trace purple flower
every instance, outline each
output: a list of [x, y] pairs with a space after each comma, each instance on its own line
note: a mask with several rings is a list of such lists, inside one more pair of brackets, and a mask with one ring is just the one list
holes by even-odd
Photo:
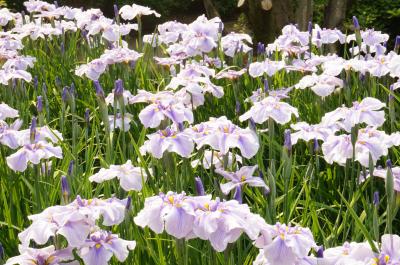
[[166, 194], [161, 194], [157, 196], [146, 198], [144, 207], [133, 220], [139, 226], [144, 227], [148, 226], [153, 231], [159, 234], [165, 230], [167, 233], [179, 239], [191, 236], [192, 238], [192, 231], [195, 218], [195, 204], [204, 201], [209, 201], [211, 196], [191, 197], [187, 196], [184, 192], [178, 194], [170, 191]]
[[61, 158], [63, 157], [61, 147], [54, 147], [52, 144], [41, 141], [31, 144], [27, 144], [25, 145], [15, 153], [11, 155], [6, 158], [7, 164], [12, 170], [21, 172], [25, 171], [29, 162], [30, 162], [36, 165], [39, 164], [41, 159], [48, 159], [52, 157]]
[[225, 155], [220, 152], [211, 150], [205, 150], [203, 155], [203, 159], [202, 160], [198, 159], [197, 160], [193, 160], [191, 164], [193, 168], [198, 167], [196, 166], [201, 165], [203, 168], [208, 169], [212, 166], [216, 168], [223, 168], [224, 161], [224, 157], [227, 158], [227, 167], [230, 168], [232, 167], [234, 161], [237, 163], [242, 163], [242, 159], [241, 156], [232, 154], [232, 152], [229, 152]]
[[5, 103], [1, 103], [0, 106], [0, 120], [4, 120], [8, 118], [15, 118], [19, 117], [19, 115], [18, 111], [10, 107], [6, 104]]
[[[257, 136], [250, 128], [243, 129], [235, 125], [224, 116], [217, 119], [213, 118], [209, 121], [185, 130], [185, 133], [191, 136], [196, 143], [198, 149], [206, 145], [210, 145], [214, 149], [219, 151], [224, 155], [228, 154], [230, 148], [239, 148], [243, 157], [248, 158], [252, 157], [257, 153], [259, 146], [259, 141]], [[201, 127], [201, 131], [197, 130]]]
[[247, 43], [251, 45], [252, 41], [251, 37], [247, 34], [239, 33], [233, 33], [233, 32], [221, 38], [221, 42], [222, 48], [225, 54], [226, 55], [233, 58], [237, 52], [238, 52], [237, 47], [242, 47], [240, 48], [241, 52], [247, 53], [253, 49], [246, 44]]
[[[271, 238], [267, 240], [263, 239], [258, 241], [259, 246], [263, 248], [265, 257], [270, 265], [285, 264], [295, 264], [307, 256], [311, 249], [316, 247], [313, 236], [311, 232], [308, 228], [304, 228], [299, 226], [288, 226], [284, 224], [277, 223], [277, 224], [270, 228], [268, 228], [268, 233]], [[264, 241], [266, 245], [261, 246], [260, 243]], [[265, 237], [265, 234], [262, 236]]]
[[195, 219], [193, 227], [193, 234], [204, 240], [209, 240], [212, 246], [216, 251], [220, 252], [224, 251], [229, 243], [233, 243], [240, 237], [243, 232], [247, 234], [249, 238], [253, 240], [256, 239], [260, 232], [260, 223], [265, 224], [264, 220], [258, 215], [251, 213], [248, 206], [245, 204], [239, 204], [238, 200], [222, 201], [218, 198], [215, 200], [210, 200], [201, 202], [196, 199], [198, 205], [195, 214]]
[[124, 20], [132, 20], [136, 17], [140, 18], [141, 16], [154, 15], [157, 17], [160, 17], [161, 15], [148, 7], [134, 4], [130, 5], [124, 5], [119, 11], [119, 13]]
[[298, 123], [290, 125], [293, 130], [295, 130], [295, 132], [291, 133], [291, 141], [294, 146], [297, 143], [299, 139], [301, 139], [307, 142], [315, 139], [319, 140], [326, 141], [329, 136], [334, 134], [338, 130], [337, 126], [326, 126], [322, 124], [309, 125], [308, 123], [304, 122], [298, 122]]
[[19, 129], [22, 125], [22, 120], [18, 119], [16, 120], [15, 120], [13, 124], [9, 125], [4, 121], [0, 119], [0, 143], [7, 146], [12, 149], [15, 149], [20, 146], [19, 141]]
[[386, 234], [381, 237], [382, 244], [381, 247], [381, 252], [379, 256], [379, 264], [384, 265], [400, 264], [400, 255], [399, 251], [400, 245], [400, 238], [398, 235], [390, 234]]
[[20, 246], [19, 250], [21, 254], [12, 258], [8, 259], [5, 265], [9, 265], [18, 264], [23, 265], [36, 264], [40, 265], [44, 264], [49, 265], [76, 265], [80, 263], [76, 261], [72, 263], [74, 256], [72, 252], [73, 248], [67, 248], [59, 250], [55, 250], [54, 246], [49, 246], [44, 248], [38, 249], [31, 248], [27, 247], [22, 247]]
[[267, 190], [269, 189], [263, 180], [259, 177], [253, 176], [254, 173], [258, 166], [242, 166], [239, 170], [235, 172], [231, 172], [225, 171], [219, 168], [214, 171], [221, 175], [230, 182], [228, 182], [220, 185], [222, 191], [226, 196], [231, 190], [243, 185], [247, 184], [253, 187], [262, 187]]
[[321, 263], [329, 265], [340, 264], [376, 264], [376, 256], [367, 242], [360, 243], [354, 242], [346, 242], [341, 246], [337, 247], [329, 248], [324, 251], [324, 256], [321, 260]]
[[117, 113], [116, 115], [110, 115], [108, 116], [109, 120], [109, 123], [111, 131], [113, 131], [117, 128], [122, 129], [120, 130], [124, 129], [125, 132], [129, 131], [130, 127], [130, 122], [132, 121], [133, 115], [129, 113], [125, 113], [123, 117], [121, 113]]
[[344, 87], [343, 86], [343, 80], [340, 79], [334, 76], [326, 75], [327, 74], [316, 75], [314, 72], [312, 75], [308, 75], [303, 77], [295, 87], [299, 89], [304, 89], [308, 87], [310, 87], [313, 92], [317, 94], [319, 96], [324, 97], [328, 96], [335, 91], [337, 91]]
[[110, 180], [116, 177], [120, 180], [120, 186], [126, 191], [134, 190], [139, 192], [142, 188], [142, 183], [146, 182], [147, 178], [147, 174], [146, 174], [145, 170], [139, 167], [134, 167], [129, 159], [125, 164], [121, 165], [112, 165], [107, 169], [102, 168], [99, 172], [88, 178], [92, 182], [101, 183], [105, 181]]
[[161, 159], [165, 151], [177, 153], [179, 155], [183, 157], [189, 157], [193, 151], [194, 147], [193, 141], [186, 133], [182, 132], [178, 132], [174, 129], [170, 128], [166, 128], [155, 133], [148, 135], [147, 136], [149, 140], [145, 141], [143, 145], [140, 149], [142, 153], [149, 153], [156, 158]]
[[114, 254], [118, 261], [123, 262], [125, 261], [129, 254], [129, 250], [133, 250], [136, 245], [136, 241], [129, 241], [121, 239], [116, 235], [106, 231], [99, 230], [91, 234], [80, 249], [79, 251], [79, 255], [83, 260], [86, 265], [107, 265]]
[[288, 123], [291, 119], [292, 114], [299, 117], [298, 110], [287, 103], [281, 101], [277, 98], [269, 96], [259, 102], [255, 102], [251, 109], [239, 117], [239, 121], [244, 121], [252, 118], [256, 123], [261, 124], [268, 120], [270, 118], [274, 120], [280, 124], [284, 124]]
[[205, 194], [204, 186], [202, 181], [200, 177], [195, 177], [195, 183], [196, 191], [198, 196], [204, 196]]

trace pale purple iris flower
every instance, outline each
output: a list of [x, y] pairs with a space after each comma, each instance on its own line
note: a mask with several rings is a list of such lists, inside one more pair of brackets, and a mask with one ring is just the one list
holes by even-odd
[[144, 55], [128, 48], [122, 47], [120, 47], [109, 50], [105, 50], [104, 54], [101, 55], [100, 59], [106, 63], [108, 65], [110, 65], [118, 63], [125, 63], [127, 64], [131, 62], [135, 62]]
[[124, 115], [123, 117], [121, 113], [117, 113], [116, 115], [110, 115], [108, 116], [110, 128], [112, 132], [113, 131], [117, 128], [121, 129], [119, 130], [124, 130], [125, 132], [129, 131], [130, 127], [130, 122], [132, 121], [133, 115], [129, 113], [124, 113]]
[[21, 254], [17, 256], [11, 258], [6, 261], [5, 265], [12, 265], [16, 264], [23, 265], [30, 265], [34, 264], [41, 265], [79, 265], [79, 261], [72, 261], [75, 259], [71, 248], [67, 248], [58, 250], [56, 250], [54, 246], [49, 246], [44, 248], [38, 249], [24, 247], [20, 246], [19, 250]]
[[149, 153], [156, 158], [161, 159], [165, 151], [169, 152], [173, 152], [183, 157], [189, 157], [193, 151], [194, 147], [193, 140], [186, 134], [182, 132], [179, 132], [172, 128], [166, 128], [166, 129], [158, 131], [155, 133], [147, 135], [148, 138], [140, 149], [142, 154]]
[[130, 190], [140, 191], [142, 188], [142, 183], [146, 182], [147, 178], [147, 174], [143, 168], [133, 166], [131, 161], [129, 159], [125, 164], [121, 165], [112, 165], [107, 169], [103, 168], [97, 173], [88, 178], [91, 182], [102, 183], [102, 182], [116, 178], [118, 178], [120, 182], [120, 186], [126, 191], [132, 191]]
[[50, 143], [48, 143], [43, 141], [39, 141], [33, 144], [27, 144], [25, 145], [15, 153], [11, 155], [6, 158], [7, 164], [12, 170], [21, 172], [25, 171], [27, 167], [29, 162], [30, 162], [36, 165], [39, 164], [42, 159], [48, 159], [54, 157], [61, 159], [63, 157], [62, 150], [59, 146], [55, 147]]
[[[395, 191], [400, 192], [400, 167], [393, 167], [390, 169], [393, 177], [393, 182], [394, 186], [393, 187]], [[382, 168], [378, 167], [373, 170], [373, 176], [381, 178], [385, 180], [386, 182], [387, 172], [388, 168]], [[370, 175], [364, 176], [362, 173], [360, 177], [360, 182], [362, 182], [366, 180], [366, 178], [370, 177]]]
[[323, 43], [324, 44], [330, 44], [334, 43], [338, 41], [342, 44], [346, 41], [346, 35], [344, 34], [339, 30], [335, 28], [336, 29], [327, 29], [325, 28], [321, 29], [319, 25], [315, 24], [314, 28], [312, 31], [313, 35], [312, 36], [312, 43], [318, 47], [321, 47]]
[[196, 198], [197, 206], [193, 228], [193, 234], [204, 240], [209, 240], [212, 246], [216, 251], [221, 252], [225, 250], [228, 244], [235, 242], [244, 232], [252, 240], [254, 240], [259, 236], [261, 224], [265, 224], [265, 221], [258, 215], [251, 213], [247, 204], [240, 204], [237, 200], [222, 201], [218, 198], [202, 202]]
[[167, 194], [162, 194], [152, 197], [146, 198], [144, 207], [133, 220], [139, 226], [143, 228], [147, 226], [156, 233], [160, 234], [165, 230], [167, 233], [179, 239], [182, 238], [193, 238], [193, 227], [195, 219], [195, 209], [196, 203], [210, 200], [212, 196], [206, 196], [192, 197], [188, 196], [183, 192], [180, 194], [169, 191]]
[[253, 77], [258, 77], [267, 74], [268, 76], [272, 76], [279, 71], [285, 67], [285, 63], [282, 61], [274, 61], [267, 59], [265, 61], [261, 62], [255, 62], [250, 64], [249, 69], [249, 75]]
[[[47, 142], [55, 144], [61, 142], [59, 141], [63, 140], [62, 134], [58, 131], [47, 126], [43, 126], [41, 127], [35, 127], [33, 140], [35, 143], [38, 142]], [[24, 129], [26, 130], [21, 130], [17, 132], [16, 133], [18, 138], [18, 142], [20, 146], [26, 145], [31, 143], [31, 138], [32, 134], [31, 129]]]
[[346, 60], [340, 57], [338, 57], [335, 59], [325, 61], [322, 65], [323, 73], [332, 76], [338, 76], [343, 70], [347, 71], [351, 71], [358, 72], [364, 74], [367, 70], [365, 60], [356, 58], [352, 58], [348, 60]]
[[223, 154], [227, 154], [231, 148], [239, 148], [243, 157], [250, 158], [256, 154], [259, 148], [259, 141], [257, 135], [249, 128], [243, 129], [234, 124], [224, 116], [217, 118], [210, 118], [210, 121], [194, 126], [185, 130], [185, 133], [191, 136], [197, 145], [197, 150], [207, 145], [211, 146], [215, 150], [219, 151]]
[[270, 118], [274, 120], [278, 123], [283, 125], [290, 122], [292, 115], [299, 117], [298, 110], [287, 103], [281, 101], [277, 98], [269, 96], [258, 102], [255, 102], [251, 109], [239, 117], [239, 120], [242, 122], [251, 118], [255, 123], [262, 124]]
[[224, 78], [232, 80], [238, 79], [241, 76], [246, 73], [247, 70], [246, 69], [242, 69], [238, 71], [230, 69], [226, 69], [217, 73], [215, 76], [216, 79], [224, 79]]
[[129, 241], [119, 238], [118, 236], [107, 231], [100, 230], [90, 234], [89, 239], [86, 240], [79, 250], [79, 255], [83, 260], [86, 265], [107, 265], [111, 258], [115, 256], [118, 261], [123, 262], [125, 261], [129, 254], [129, 251], [134, 249], [136, 246], [136, 241]]
[[263, 249], [265, 258], [266, 258], [270, 265], [288, 264], [297, 264], [303, 259], [307, 257], [311, 249], [317, 247], [310, 229], [297, 226], [290, 226], [278, 223], [273, 226], [265, 224], [266, 230], [256, 242], [256, 246]]
[[238, 163], [242, 163], [242, 157], [236, 154], [235, 155], [231, 152], [229, 152], [225, 155], [220, 152], [212, 150], [204, 150], [204, 155], [202, 160], [198, 159], [192, 161], [191, 164], [193, 168], [195, 168], [200, 165], [206, 169], [210, 169], [212, 165], [216, 168], [223, 168], [224, 164], [224, 157], [227, 157], [227, 167], [230, 168], [233, 164], [234, 161]]
[[382, 265], [391, 265], [400, 264], [400, 251], [399, 253], [400, 245], [400, 238], [398, 235], [392, 234], [386, 234], [381, 237], [381, 251], [379, 257], [379, 264]]
[[6, 104], [5, 103], [1, 103], [0, 106], [0, 120], [4, 120], [8, 118], [15, 118], [19, 117], [19, 112], [16, 110], [12, 108]]
[[254, 187], [261, 187], [265, 189], [265, 190], [269, 190], [263, 179], [257, 176], [252, 176], [258, 167], [256, 166], [242, 166], [238, 171], [234, 172], [229, 172], [217, 167], [215, 171], [216, 173], [222, 175], [228, 182], [220, 185], [221, 191], [227, 196], [231, 190], [235, 189], [239, 186], [243, 186], [247, 184], [248, 185]]
[[344, 87], [343, 86], [343, 80], [340, 79], [334, 76], [330, 76], [325, 74], [318, 75], [315, 74], [309, 75], [303, 77], [295, 87], [299, 89], [311, 88], [311, 90], [319, 96], [324, 97], [328, 96], [334, 92], [339, 90]]
[[386, 104], [373, 97], [368, 97], [359, 102], [353, 102], [353, 106], [349, 108], [344, 106], [340, 107], [333, 111], [325, 114], [322, 119], [322, 124], [331, 125], [337, 124], [339, 125], [349, 133], [355, 125], [364, 123], [370, 126], [374, 126], [378, 127], [382, 126], [385, 120], [385, 112], [380, 109], [385, 108]]
[[84, 75], [88, 78], [94, 81], [98, 80], [101, 74], [103, 74], [106, 70], [107, 66], [106, 62], [101, 59], [96, 59], [86, 64], [78, 66], [76, 70], [75, 69], [75, 74], [78, 76], [82, 76]]
[[125, 217], [125, 208], [127, 199], [121, 200], [114, 198], [104, 200], [95, 198], [88, 200], [81, 199], [78, 195], [76, 200], [69, 204], [64, 206], [53, 206], [46, 209], [42, 212], [28, 217], [32, 222], [30, 226], [18, 235], [19, 238], [23, 245], [29, 245], [31, 240], [41, 245], [46, 243], [51, 236], [60, 235], [64, 236], [71, 247], [79, 247], [89, 234], [96, 221], [102, 218], [102, 224], [106, 226], [116, 225], [122, 222]]
[[[374, 165], [380, 157], [387, 155], [389, 146], [388, 145], [388, 136], [384, 133], [370, 132], [366, 129], [359, 131], [355, 146], [355, 160], [365, 167], [369, 167], [369, 159], [371, 155]], [[345, 165], [347, 159], [351, 159], [353, 156], [353, 146], [351, 140], [351, 136], [346, 134], [338, 136], [330, 135], [322, 145], [322, 150], [326, 161], [331, 164], [335, 162], [341, 165]]]
[[[134, 97], [129, 90], [124, 90], [122, 94], [123, 100], [125, 106], [129, 104], [130, 104], [130, 102]], [[109, 93], [105, 99], [105, 102], [109, 105], [114, 106], [115, 94], [115, 89], [113, 89], [111, 93]], [[117, 109], [121, 109], [121, 107], [119, 101], [116, 101], [116, 105]]]
[[18, 131], [22, 125], [22, 120], [18, 119], [16, 120], [15, 120], [13, 124], [9, 125], [4, 121], [0, 119], [0, 143], [7, 146], [12, 149], [16, 149], [20, 146], [19, 141], [19, 136]]
[[131, 4], [133, 5], [124, 5], [119, 11], [119, 13], [124, 20], [132, 20], [135, 18], [139, 18], [143, 16], [154, 15], [159, 18], [161, 15], [148, 7], [135, 4]]
[[225, 54], [226, 55], [233, 58], [238, 52], [242, 51], [243, 53], [247, 53], [253, 49], [246, 44], [248, 44], [252, 45], [252, 41], [251, 37], [247, 34], [239, 33], [235, 33], [231, 32], [221, 38], [221, 42], [222, 48]]
[[[126, 36], [127, 35], [133, 30], [138, 30], [138, 25], [136, 24], [109, 24], [111, 25], [106, 25], [102, 30], [103, 34], [102, 35], [103, 38], [110, 42], [114, 42], [115, 43], [119, 41], [122, 36]], [[135, 56], [133, 60], [135, 61], [139, 58]], [[136, 54], [134, 55], [138, 55], [137, 51]], [[130, 49], [125, 49], [128, 50]]]
[[193, 123], [193, 115], [192, 110], [180, 102], [174, 97], [172, 98], [166, 98], [162, 100], [157, 100], [143, 109], [139, 114], [139, 118], [142, 124], [147, 128], [155, 128], [159, 126], [161, 122], [167, 118], [176, 124], [182, 123], [186, 121], [189, 123]]
[[299, 122], [295, 124], [291, 124], [290, 127], [296, 131], [291, 133], [291, 142], [294, 146], [298, 141], [299, 139], [303, 140], [307, 142], [308, 142], [315, 139], [319, 140], [326, 141], [329, 136], [332, 135], [340, 129], [336, 126], [326, 126], [322, 124], [319, 124], [311, 125], [305, 122]]
[[323, 258], [318, 259], [321, 264], [332, 265], [338, 265], [336, 264], [343, 265], [347, 264], [364, 265], [369, 265], [376, 264], [376, 255], [372, 250], [370, 245], [366, 242], [361, 243], [353, 242], [345, 242], [342, 246], [330, 248], [325, 250], [324, 249]]

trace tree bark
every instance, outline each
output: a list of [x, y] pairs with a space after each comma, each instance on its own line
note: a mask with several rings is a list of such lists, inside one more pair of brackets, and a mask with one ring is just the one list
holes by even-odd
[[327, 5], [325, 9], [325, 13], [324, 26], [327, 28], [342, 28], [344, 19], [345, 19], [347, 9], [348, 1], [349, 0], [330, 0]]
[[313, 1], [311, 0], [297, 0], [295, 4], [296, 4], [295, 9], [295, 20], [297, 25], [300, 30], [305, 31], [308, 29], [308, 21], [312, 21], [313, 7]]
[[249, 23], [251, 26], [256, 42], [265, 42], [269, 43], [274, 41], [276, 37], [281, 33], [281, 29], [286, 25], [293, 21], [293, 9], [291, 0], [272, 0], [272, 7], [270, 10], [266, 11], [262, 9], [260, 0], [248, 0], [248, 10], [247, 15]]

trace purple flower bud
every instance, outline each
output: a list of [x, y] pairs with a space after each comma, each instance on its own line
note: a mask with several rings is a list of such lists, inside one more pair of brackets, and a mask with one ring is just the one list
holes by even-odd
[[121, 79], [117, 79], [115, 82], [114, 91], [115, 96], [122, 96], [124, 91], [123, 82]]
[[36, 117], [33, 117], [32, 120], [30, 128], [30, 139], [33, 144], [35, 142], [36, 134], [37, 121]]
[[394, 99], [394, 94], [393, 96], [394, 92], [394, 85], [393, 84], [391, 85], [390, 86], [389, 101], [390, 102], [392, 102]]
[[223, 26], [224, 26], [222, 22], [223, 21], [220, 21], [218, 27], [218, 31], [221, 35], [223, 31]]
[[73, 171], [74, 167], [74, 162], [75, 164], [74, 160], [71, 160], [68, 167], [68, 171], [67, 172], [68, 176], [72, 176]]
[[68, 181], [66, 176], [64, 174], [61, 178], [61, 189], [62, 195], [64, 198], [64, 200], [67, 200], [68, 196], [69, 198], [70, 193], [70, 189]]
[[269, 90], [269, 84], [267, 79], [265, 79], [263, 80], [264, 86], [264, 91], [262, 92], [268, 92]]
[[392, 169], [392, 162], [389, 158], [386, 162], [386, 166], [390, 169]]
[[45, 94], [47, 94], [47, 86], [45, 82], [43, 82], [42, 87], [42, 92]]
[[239, 100], [236, 100], [236, 104], [235, 109], [236, 113], [239, 114], [241, 110], [241, 105]]
[[69, 94], [69, 88], [70, 87], [66, 86], [63, 88], [62, 95], [62, 100], [65, 104], [68, 100]]
[[308, 24], [308, 31], [311, 36], [311, 33], [312, 35], [313, 25], [312, 21], [309, 21]]
[[241, 53], [243, 53], [244, 48], [243, 45], [241, 45], [239, 51]]
[[132, 203], [132, 198], [133, 197], [129, 196], [128, 195], [125, 207], [125, 210], [128, 211], [131, 209]]
[[324, 251], [324, 247], [322, 246], [320, 247], [319, 247], [316, 253], [316, 257], [319, 258], [323, 258], [324, 254], [323, 256]]
[[58, 2], [59, 1], [54, 1], [54, 5], [57, 9], [59, 7]]
[[379, 192], [377, 191], [375, 191], [373, 195], [373, 202], [374, 206], [378, 206], [380, 200], [379, 196]]
[[105, 98], [104, 92], [99, 82], [100, 81], [94, 80], [96, 81], [93, 81], [96, 92], [96, 95], [101, 98]]
[[237, 185], [235, 192], [234, 197], [235, 201], [236, 199], [241, 205], [243, 201], [242, 198], [242, 190], [240, 185], [238, 187]]
[[120, 16], [119, 15], [118, 5], [114, 4], [113, 7], [114, 11], [114, 15], [116, 19]]
[[86, 40], [88, 35], [88, 31], [86, 30], [82, 30], [81, 33], [82, 38]]
[[33, 79], [33, 82], [35, 90], [37, 90], [38, 86], [38, 76], [35, 75]]
[[365, 80], [365, 74], [359, 73], [359, 80], [362, 82], [366, 81]]
[[37, 102], [36, 105], [38, 113], [41, 113], [43, 110], [43, 100], [42, 96], [38, 96], [37, 98]]
[[136, 66], [136, 61], [133, 60], [129, 62], [129, 65], [131, 69], [134, 69]]
[[313, 143], [313, 148], [314, 146], [313, 150], [314, 148], [314, 153], [318, 153], [320, 151], [320, 147], [318, 141], [318, 139], [314, 138]]
[[204, 186], [203, 185], [202, 181], [200, 177], [195, 177], [195, 181], [196, 191], [198, 196], [204, 196], [205, 194]]
[[84, 116], [85, 120], [85, 121], [88, 125], [90, 122], [90, 109], [86, 108]]
[[396, 36], [395, 40], [395, 44], [394, 49], [397, 50], [400, 48], [400, 35]]
[[356, 16], [354, 16], [352, 17], [353, 23], [355, 30], [360, 30], [360, 26], [358, 20]]
[[[12, 88], [15, 89], [17, 85], [16, 79], [12, 79]], [[23, 81], [23, 80], [22, 79], [22, 81]]]
[[257, 45], [257, 54], [260, 55], [265, 53], [265, 45], [263, 43], [259, 42]]
[[69, 89], [71, 96], [75, 96], [76, 93], [76, 89], [74, 83], [71, 83], [70, 89]]
[[2, 244], [0, 242], [0, 261], [2, 261], [3, 260], [5, 255], [4, 254], [4, 249]]
[[284, 132], [284, 147], [290, 152], [292, 149], [291, 137], [291, 133], [290, 129], [286, 129]]

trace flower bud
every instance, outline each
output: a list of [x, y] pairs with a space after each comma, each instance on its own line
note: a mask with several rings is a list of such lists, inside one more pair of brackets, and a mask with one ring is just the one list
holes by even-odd
[[394, 48], [394, 51], [397, 53], [399, 51], [400, 45], [400, 35], [396, 36]]
[[117, 79], [115, 82], [114, 91], [114, 95], [117, 97], [122, 96], [124, 91], [123, 82], [121, 79]]
[[373, 202], [374, 206], [378, 206], [379, 204], [380, 199], [379, 196], [379, 192], [377, 191], [375, 191], [373, 195]]
[[308, 24], [308, 32], [310, 35], [311, 36], [312, 35], [313, 25], [312, 21], [309, 21]]
[[257, 45], [257, 55], [261, 55], [265, 53], [265, 45], [263, 43], [259, 42]]
[[86, 108], [84, 116], [85, 120], [85, 121], [88, 125], [90, 122], [90, 109]]
[[313, 149], [314, 153], [318, 153], [320, 150], [320, 146], [318, 140], [319, 139], [314, 138], [313, 143]]
[[195, 181], [196, 191], [198, 196], [204, 196], [205, 194], [204, 186], [203, 185], [202, 181], [200, 177], [195, 177]]
[[56, 8], [60, 8], [59, 7], [58, 1], [54, 1], [54, 5]]
[[316, 257], [319, 258], [323, 258], [324, 254], [323, 256], [324, 251], [324, 247], [322, 245], [321, 248], [320, 246], [316, 252]]
[[133, 197], [129, 196], [128, 195], [126, 203], [125, 208], [126, 211], [130, 211], [130, 210], [132, 207], [132, 198]]
[[356, 16], [353, 16], [352, 18], [354, 27], [356, 30], [360, 30], [360, 26], [358, 20]]
[[117, 20], [119, 17], [119, 13], [118, 6], [119, 5], [115, 4], [113, 6], [114, 11], [114, 15]]
[[100, 81], [94, 80], [96, 81], [93, 81], [96, 92], [96, 96], [102, 99], [105, 99], [105, 95], [103, 90], [99, 82]]
[[33, 82], [35, 90], [39, 89], [38, 88], [38, 77], [36, 74], [33, 79]]
[[263, 90], [264, 93], [269, 91], [269, 84], [267, 79], [265, 79], [263, 80], [264, 86], [264, 92]]
[[74, 167], [74, 162], [75, 164], [74, 160], [71, 160], [69, 164], [67, 174], [68, 172], [68, 176], [72, 176], [73, 171]]
[[43, 111], [43, 100], [42, 96], [38, 96], [37, 99], [36, 107], [39, 114], [40, 113]]
[[68, 200], [70, 193], [70, 189], [68, 181], [66, 176], [64, 174], [61, 178], [61, 190], [64, 201], [64, 202], [68, 202]]
[[287, 150], [290, 153], [292, 149], [291, 134], [291, 133], [290, 129], [286, 129], [284, 133], [284, 146]]
[[239, 100], [236, 100], [236, 103], [235, 110], [237, 114], [240, 114], [241, 109], [241, 105]]

